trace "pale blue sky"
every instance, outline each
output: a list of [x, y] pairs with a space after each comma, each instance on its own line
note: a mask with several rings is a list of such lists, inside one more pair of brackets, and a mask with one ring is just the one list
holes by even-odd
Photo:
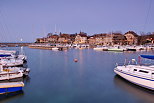
[[46, 36], [47, 33], [55, 31], [55, 24], [57, 28], [57, 31], [61, 31], [63, 33], [77, 33], [81, 30], [91, 35], [97, 33], [105, 33], [117, 31], [121, 31], [124, 33], [130, 30], [132, 30], [138, 33], [143, 32], [141, 31], [148, 32], [154, 32], [154, 0], [145, 0], [0, 0], [0, 42], [18, 42], [22, 37], [24, 42], [34, 42], [36, 38], [42, 37]]

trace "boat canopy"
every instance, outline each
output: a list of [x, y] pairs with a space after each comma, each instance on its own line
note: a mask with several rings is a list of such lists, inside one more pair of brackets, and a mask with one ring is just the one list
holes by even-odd
[[150, 59], [154, 59], [154, 55], [139, 55], [143, 58]]

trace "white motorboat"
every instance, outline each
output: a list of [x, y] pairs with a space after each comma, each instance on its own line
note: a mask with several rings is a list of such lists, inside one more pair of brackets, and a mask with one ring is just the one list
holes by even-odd
[[92, 49], [100, 51], [104, 51], [108, 50], [108, 47], [104, 46], [99, 46]]
[[122, 52], [126, 50], [125, 48], [119, 45], [115, 45], [111, 47], [108, 47], [108, 51], [113, 51]]
[[56, 47], [55, 47], [54, 47], [51, 49], [56, 51], [60, 49]]
[[103, 51], [103, 48], [101, 47], [96, 47], [92, 49], [99, 51]]
[[121, 66], [117, 65], [115, 69], [114, 68], [114, 72], [122, 77], [127, 80], [135, 84], [149, 89], [154, 90], [154, 65], [148, 65], [150, 66], [144, 65], [139, 65], [135, 63], [138, 63], [134, 60], [136, 59], [132, 59], [132, 63], [134, 63], [134, 65], [130, 64], [127, 65], [125, 64]]
[[17, 59], [6, 59], [2, 58], [4, 59], [0, 59], [0, 64], [1, 64], [6, 67], [13, 66], [19, 66], [23, 65], [23, 60]]
[[9, 59], [14, 59], [14, 58], [23, 60], [23, 62], [27, 61], [27, 56], [26, 56], [23, 54], [18, 54], [18, 56], [16, 51], [0, 50], [0, 59], [4, 59], [2, 58]]
[[22, 54], [18, 55], [17, 54], [16, 58], [22, 60], [24, 61], [22, 62], [27, 62], [27, 56]]
[[30, 68], [17, 67], [7, 67], [5, 68], [4, 66], [3, 71], [15, 72], [22, 71], [22, 72], [24, 76], [28, 76], [30, 71]]
[[4, 70], [2, 65], [0, 65], [0, 80], [7, 80], [19, 78], [23, 77], [23, 71], [21, 70], [15, 71], [11, 70], [13, 71], [6, 71]]

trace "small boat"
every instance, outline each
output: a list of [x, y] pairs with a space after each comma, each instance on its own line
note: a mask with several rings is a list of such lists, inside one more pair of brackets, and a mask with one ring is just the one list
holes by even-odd
[[126, 52], [127, 51], [136, 51], [136, 49], [134, 48], [127, 48]]
[[0, 80], [9, 80], [18, 78], [22, 78], [23, 76], [23, 70], [10, 70], [4, 69], [2, 65], [0, 65]]
[[0, 59], [0, 64], [6, 67], [15, 66], [19, 66], [23, 65], [24, 61], [23, 63], [23, 60], [17, 59], [12, 59], [2, 58], [4, 59]]
[[130, 65], [130, 61], [129, 64], [119, 65], [117, 64], [115, 69], [114, 70], [115, 73], [127, 80], [137, 85], [147, 88], [151, 90], [154, 90], [154, 65], [141, 65], [137, 64], [136, 60], [134, 59], [133, 58]]
[[125, 48], [119, 45], [115, 45], [111, 47], [108, 47], [108, 51], [112, 51], [121, 52], [125, 51]]
[[2, 94], [14, 92], [21, 91], [24, 86], [24, 83], [22, 82], [9, 82], [7, 83], [0, 83], [0, 94]]
[[0, 51], [0, 59], [4, 59], [2, 58], [9, 59], [20, 59], [24, 61], [22, 62], [26, 62], [27, 60], [27, 56], [26, 56], [23, 54], [17, 54], [17, 52], [15, 51], [1, 50]]
[[115, 48], [109, 48], [108, 51], [112, 51], [123, 52], [124, 50], [125, 49]]
[[56, 51], [60, 49], [56, 47], [55, 47], [54, 47], [51, 49]]
[[134, 46], [126, 46], [126, 51], [136, 51], [136, 47]]
[[108, 49], [108, 47], [104, 46], [100, 46], [93, 48], [94, 50], [103, 51], [107, 51]]
[[22, 72], [24, 76], [28, 76], [30, 71], [30, 68], [17, 67], [7, 67], [5, 68], [4, 66], [3, 71], [7, 71], [12, 72], [10, 71], [15, 72], [22, 71]]
[[93, 48], [93, 49], [98, 51], [102, 51], [104, 49], [101, 47], [95, 47], [97, 48]]

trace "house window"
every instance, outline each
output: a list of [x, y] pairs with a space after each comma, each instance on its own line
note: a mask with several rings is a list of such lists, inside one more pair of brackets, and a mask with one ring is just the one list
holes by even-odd
[[148, 71], [140, 70], [138, 71], [144, 73], [150, 73]]
[[137, 69], [134, 69], [134, 71], [137, 71]]

